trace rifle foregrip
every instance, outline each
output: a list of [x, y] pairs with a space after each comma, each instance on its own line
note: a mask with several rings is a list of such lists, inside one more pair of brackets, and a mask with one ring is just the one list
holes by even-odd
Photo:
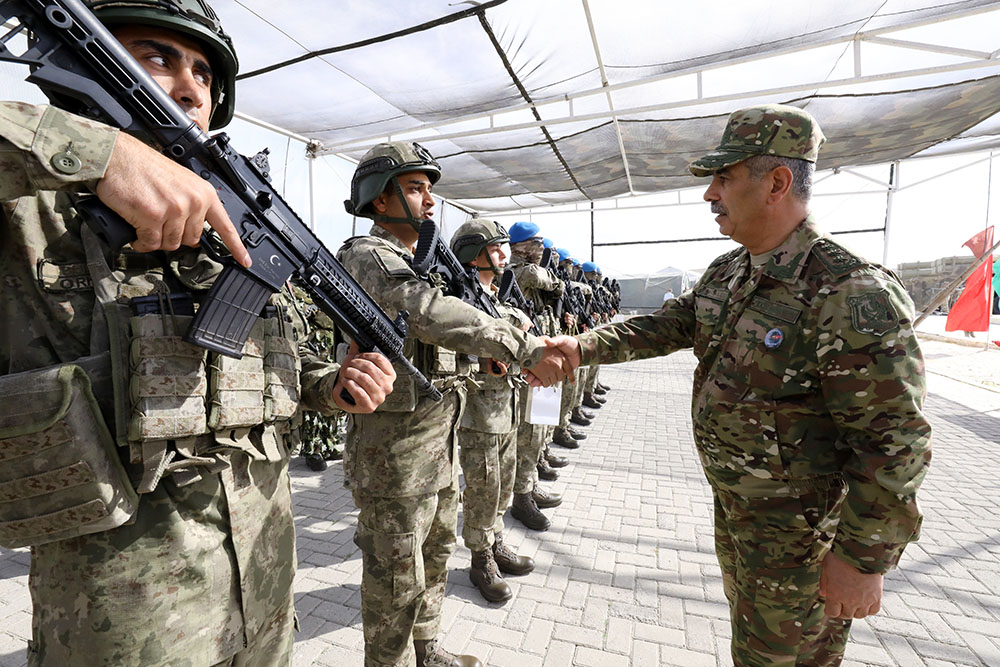
[[204, 301], [197, 311], [194, 319], [183, 340], [233, 358], [241, 358], [244, 344], [252, 327], [273, 290], [244, 269], [228, 265], [214, 283]]

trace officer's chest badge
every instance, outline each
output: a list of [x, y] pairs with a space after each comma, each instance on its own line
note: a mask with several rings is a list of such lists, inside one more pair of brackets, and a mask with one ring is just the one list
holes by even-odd
[[784, 339], [784, 334], [779, 328], [773, 328], [767, 332], [764, 337], [764, 346], [769, 349], [774, 349], [780, 346]]

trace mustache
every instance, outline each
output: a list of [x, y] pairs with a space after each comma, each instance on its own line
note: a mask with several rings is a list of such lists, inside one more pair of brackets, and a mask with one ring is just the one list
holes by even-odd
[[724, 206], [718, 201], [711, 201], [710, 204], [710, 209], [713, 214], [720, 215], [726, 215], [728, 214]]

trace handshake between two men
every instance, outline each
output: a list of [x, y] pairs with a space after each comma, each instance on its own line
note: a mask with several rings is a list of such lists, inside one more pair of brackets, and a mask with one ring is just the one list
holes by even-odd
[[534, 387], [551, 386], [565, 379], [573, 382], [573, 373], [581, 364], [582, 359], [579, 340], [572, 336], [563, 335], [553, 337], [543, 336], [542, 339], [546, 346], [541, 361], [536, 365], [528, 369], [525, 376], [530, 385]]

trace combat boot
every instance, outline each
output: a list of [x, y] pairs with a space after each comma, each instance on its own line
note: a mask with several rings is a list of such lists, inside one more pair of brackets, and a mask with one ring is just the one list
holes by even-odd
[[541, 509], [554, 508], [562, 504], [562, 495], [554, 492], [546, 492], [536, 484], [531, 493], [532, 498], [536, 506]]
[[556, 428], [554, 432], [552, 442], [555, 444], [566, 448], [573, 449], [579, 448], [579, 444], [575, 438], [565, 429], [561, 428]]
[[586, 409], [579, 405], [577, 408], [582, 416], [588, 419], [593, 420], [595, 416], [595, 413]]
[[306, 464], [308, 468], [314, 471], [323, 471], [327, 469], [327, 463], [322, 455], [313, 453], [314, 454], [307, 454], [305, 457]]
[[606, 387], [597, 383], [594, 388], [594, 394], [601, 396], [607, 394], [608, 390]]
[[570, 436], [576, 440], [584, 440], [588, 437], [585, 434], [571, 427], [567, 427], [567, 431]]
[[493, 555], [492, 548], [481, 551], [472, 552], [472, 562], [470, 570], [470, 578], [473, 584], [477, 587], [484, 598], [490, 602], [503, 602], [512, 598], [512, 592], [509, 586], [503, 579]]
[[597, 384], [596, 382], [596, 387], [602, 390], [603, 390], [602, 393], [606, 393], [610, 392], [610, 386], [598, 382]]
[[554, 481], [558, 479], [559, 475], [549, 464], [549, 463], [545, 457], [540, 457], [536, 464], [536, 468], [539, 479], [542, 479], [546, 481]]
[[602, 405], [596, 398], [593, 394], [585, 394], [582, 403], [584, 406], [595, 409], [599, 409]]
[[544, 450], [543, 458], [547, 461], [550, 467], [557, 468], [565, 467], [569, 463], [569, 459], [567, 457], [561, 456], [551, 453], [548, 443], [546, 444]]
[[472, 655], [456, 655], [444, 650], [436, 639], [430, 640], [415, 640], [414, 645], [417, 667], [483, 667], [482, 663]]
[[579, 409], [579, 408], [573, 410], [570, 421], [574, 424], [581, 426], [587, 426], [591, 424], [592, 420], [583, 415]]
[[529, 557], [517, 555], [515, 551], [504, 543], [502, 533], [498, 532], [495, 535], [495, 540], [492, 548], [494, 559], [501, 572], [516, 576], [525, 575], [533, 571], [535, 566], [533, 559]]
[[511, 509], [511, 516], [524, 524], [527, 528], [538, 531], [546, 531], [550, 526], [550, 521], [539, 509], [535, 502], [533, 493], [529, 493], [520, 494], [514, 493]]

